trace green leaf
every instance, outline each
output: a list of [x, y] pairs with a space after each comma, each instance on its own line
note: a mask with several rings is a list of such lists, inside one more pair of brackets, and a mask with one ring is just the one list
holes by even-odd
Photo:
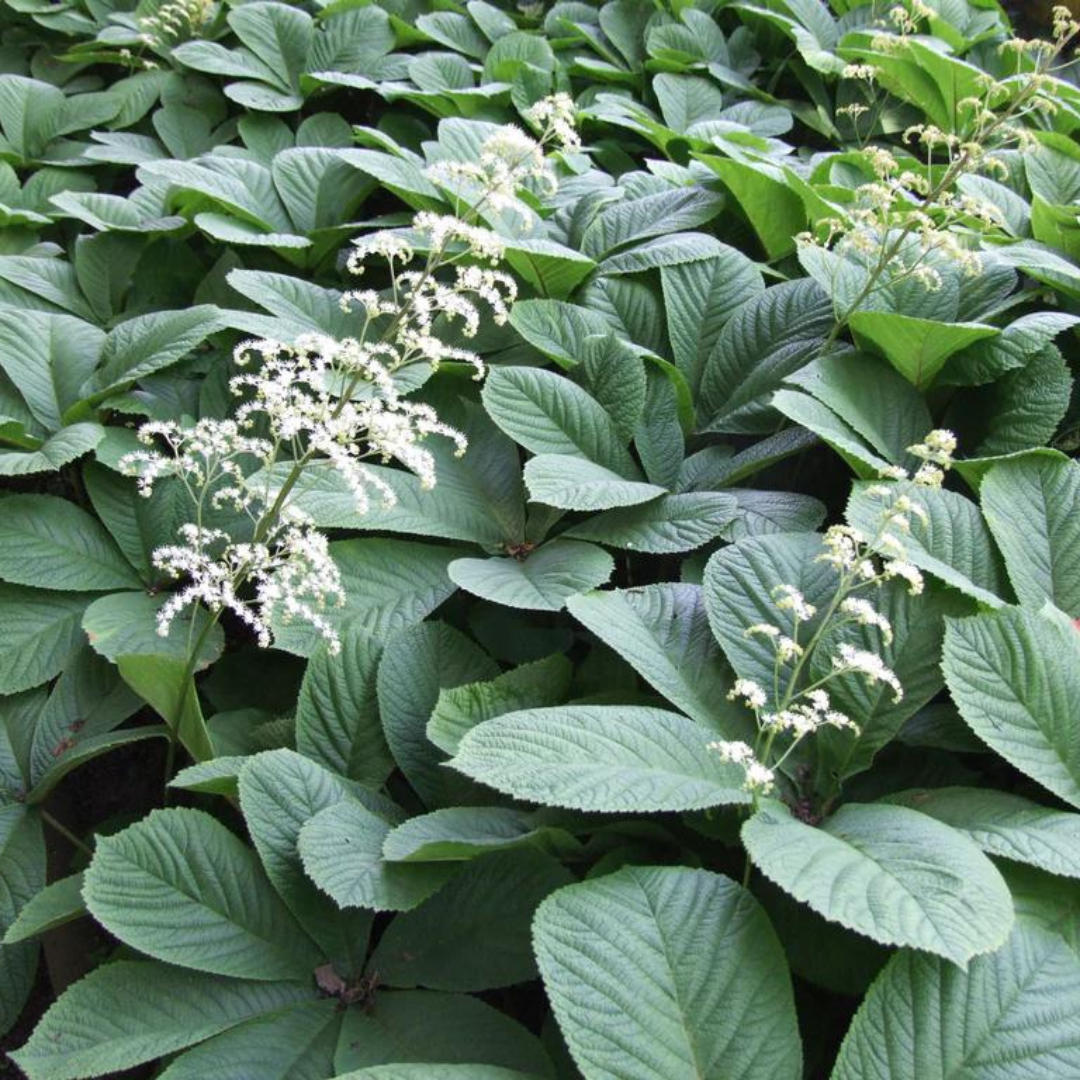
[[385, 742], [376, 707], [375, 679], [381, 651], [380, 643], [353, 626], [340, 638], [341, 652], [332, 656], [324, 646], [308, 662], [296, 709], [296, 746], [300, 753], [334, 772], [374, 788], [380, 787], [393, 768], [393, 761]]
[[[157, 634], [156, 623], [157, 612], [166, 598], [151, 596], [144, 592], [125, 592], [106, 596], [92, 602], [86, 609], [82, 624], [90, 644], [97, 653], [114, 662], [122, 655], [157, 655], [181, 661], [187, 661], [192, 618], [195, 623], [195, 634], [201, 636], [210, 618], [203, 608], [196, 609], [192, 616], [178, 618], [170, 627], [168, 636]], [[216, 625], [204, 638], [195, 670], [202, 670], [219, 657], [224, 647], [224, 636]]]
[[934, 789], [918, 789], [887, 796], [886, 801], [908, 806], [947, 824], [969, 836], [985, 853], [1032, 865], [1061, 876], [1080, 878], [1080, 815], [1048, 808], [1011, 793], [989, 789], [947, 787]]
[[572, 667], [563, 655], [554, 655], [507, 671], [494, 679], [441, 690], [427, 727], [428, 736], [435, 745], [451, 755], [455, 752], [464, 734], [479, 723], [505, 713], [527, 708], [555, 705], [563, 700], [570, 686]]
[[551, 611], [562, 610], [568, 597], [595, 587], [607, 581], [614, 569], [614, 562], [606, 552], [593, 545], [571, 540], [554, 540], [520, 558], [510, 557], [457, 559], [450, 563], [447, 571], [452, 581], [473, 594], [502, 605], [521, 609]]
[[1080, 743], [1075, 737], [1075, 704], [1080, 698], [1080, 642], [1075, 627], [1016, 607], [972, 618], [947, 620], [943, 664], [947, 685], [965, 721], [977, 736], [1018, 769], [1075, 807], [1080, 807]]
[[607, 258], [600, 265], [599, 272], [608, 275], [641, 273], [650, 270], [699, 262], [716, 258], [724, 249], [723, 245], [712, 236], [702, 233], [673, 233], [645, 241]]
[[699, 585], [663, 583], [632, 589], [591, 592], [571, 598], [567, 605], [572, 615], [620, 655], [664, 697], [695, 720], [713, 730], [743, 737], [750, 732], [744, 709], [727, 703], [727, 694], [733, 684], [733, 674], [710, 631]]
[[740, 768], [724, 762], [709, 748], [710, 730], [678, 714], [641, 706], [567, 706], [509, 713], [476, 726], [464, 736], [450, 765], [460, 772], [513, 797], [550, 806], [606, 812], [643, 812], [702, 809], [749, 802]]
[[848, 804], [816, 828], [795, 819], [781, 804], [768, 803], [742, 827], [742, 840], [755, 866], [773, 882], [826, 918], [879, 942], [927, 951], [963, 965], [978, 954], [994, 951], [1006, 940], [1014, 918], [1008, 890], [996, 869], [971, 840], [940, 822], [900, 806]]
[[874, 311], [859, 311], [850, 316], [849, 321], [856, 340], [884, 356], [894, 368], [919, 389], [924, 389], [932, 383], [950, 357], [977, 341], [998, 336], [1001, 331], [994, 327], [976, 323], [955, 323], [919, 318], [894, 312]]
[[22, 906], [17, 916], [7, 929], [2, 941], [5, 946], [28, 940], [85, 915], [86, 911], [82, 896], [83, 873], [79, 872], [57, 880], [40, 889]]
[[802, 1075], [802, 1056], [791, 984], [783, 951], [762, 909], [748, 892], [721, 875], [686, 867], [632, 867], [559, 890], [541, 904], [533, 924], [537, 958], [549, 998], [575, 1062], [590, 1080], [685, 1080], [695, 1077], [724, 1077], [733, 1080], [795, 1080]]
[[94, 422], [82, 422], [67, 426], [32, 450], [12, 450], [0, 447], [0, 476], [23, 476], [54, 472], [94, 449], [105, 436], [105, 428]]
[[490, 852], [528, 845], [544, 847], [548, 845], [573, 848], [575, 844], [570, 834], [559, 828], [542, 824], [540, 819], [524, 811], [494, 807], [451, 807], [410, 818], [392, 830], [385, 839], [383, 853], [389, 861], [414, 862], [467, 861]]
[[723, 327], [741, 304], [765, 289], [761, 273], [755, 264], [735, 248], [723, 245], [721, 253], [705, 260], [661, 269], [661, 278], [674, 362], [695, 391], [699, 386], [704, 366]]
[[61, 428], [63, 414], [81, 398], [80, 389], [95, 367], [105, 335], [96, 327], [72, 316], [24, 310], [0, 311], [0, 367], [18, 387], [36, 420], [53, 433]]
[[537, 975], [528, 929], [537, 906], [549, 893], [575, 880], [557, 861], [533, 849], [492, 853], [470, 863], [438, 893], [413, 910], [394, 918], [368, 963], [386, 985], [408, 988], [420, 986], [438, 990], [481, 991], [528, 981]]
[[[0, 936], [6, 935], [19, 914], [46, 885], [46, 850], [40, 817], [17, 803], [0, 807]], [[14, 944], [6, 938], [0, 948], [0, 1032], [6, 1033], [17, 1021], [33, 987], [38, 964], [38, 947], [36, 942], [22, 941]]]
[[813, 358], [832, 327], [834, 317], [827, 295], [812, 281], [802, 279], [771, 287], [740, 306], [721, 331], [706, 362], [702, 379], [699, 413], [708, 431], [743, 433], [767, 433], [776, 429], [776, 417], [770, 406], [771, 397], [782, 381]]
[[[362, 1068], [363, 1072], [347, 1074], [354, 1077], [397, 1077], [397, 1070], [408, 1070], [408, 1062], [462, 1063], [462, 1072], [443, 1073], [448, 1064], [418, 1066], [415, 1072], [405, 1071], [400, 1075], [428, 1080], [468, 1076], [469, 1080], [533, 1080], [540, 1077], [553, 1080], [554, 1070], [540, 1040], [522, 1025], [490, 1005], [472, 996], [425, 990], [390, 990], [378, 994], [368, 1010], [350, 1009], [345, 1013], [335, 1065], [338, 1070]], [[363, 1068], [382, 1065], [386, 1068]]]
[[494, 1066], [471, 1064], [397, 1064], [367, 1068], [335, 1076], [332, 1080], [535, 1080], [535, 1076]]
[[305, 875], [298, 847], [301, 827], [315, 814], [350, 797], [350, 785], [306, 757], [287, 749], [262, 752], [248, 759], [239, 771], [238, 795], [250, 836], [270, 882], [306, 931], [319, 943], [325, 955], [347, 972], [357, 975], [362, 967], [370, 926], [370, 916], [360, 912], [341, 912]]
[[191, 809], [156, 810], [137, 823], [112, 836], [100, 837], [85, 877], [84, 898], [92, 915], [125, 944], [160, 960], [201, 971], [265, 981], [308, 978], [319, 961], [319, 953], [272, 890], [254, 853], [208, 813]]
[[[454, 548], [383, 538], [363, 538], [335, 542], [330, 545], [330, 552], [339, 568], [346, 599], [343, 607], [326, 611], [326, 618], [340, 634], [360, 631], [379, 638], [419, 622], [455, 590], [446, 568], [458, 553]], [[322, 636], [310, 626], [296, 622], [283, 624], [279, 616], [274, 618], [275, 647], [310, 657], [322, 644]]]
[[300, 830], [299, 849], [305, 871], [314, 882], [342, 908], [361, 907], [379, 911], [404, 911], [415, 907], [442, 886], [453, 873], [453, 867], [437, 864], [406, 864], [384, 861], [383, 844], [392, 827], [386, 820], [351, 798], [324, 808], [309, 819]]
[[1074, 617], [1080, 617], [1080, 522], [1074, 510], [1080, 503], [1080, 465], [1066, 459], [1028, 458], [998, 463], [989, 470], [980, 488], [981, 503], [986, 520], [1003, 555], [1013, 589], [1022, 604], [1039, 609], [1048, 601]]
[[0, 608], [4, 613], [4, 630], [0, 638], [0, 694], [12, 694], [44, 683], [62, 671], [69, 657], [82, 640], [81, 622], [88, 598], [78, 593], [51, 592], [14, 585], [0, 584]]
[[844, 1040], [831, 1080], [928, 1080], [942, 1076], [978, 1080], [995, 1076], [1063, 1076], [1080, 1071], [1080, 1028], [1076, 1020], [1080, 1003], [1080, 961], [1060, 937], [1019, 921], [1004, 946], [991, 955], [977, 957], [966, 971], [934, 957], [904, 951], [895, 956], [871, 987]]
[[708, 222], [720, 212], [724, 202], [723, 195], [698, 187], [668, 190], [615, 203], [605, 208], [586, 229], [581, 242], [582, 251], [595, 259], [616, 249], [647, 238], [695, 228]]
[[610, 470], [627, 479], [636, 479], [639, 474], [611, 418], [591, 395], [564, 377], [552, 371], [532, 368], [500, 367], [492, 370], [488, 376], [482, 394], [485, 407], [496, 424], [514, 440], [535, 454], [557, 454], [580, 458]]
[[663, 496], [639, 506], [613, 509], [589, 518], [568, 531], [567, 536], [633, 551], [654, 554], [670, 554], [693, 550], [722, 535], [739, 514], [739, 501], [735, 493], [689, 493]]
[[433, 806], [460, 801], [453, 797], [456, 775], [441, 766], [446, 757], [427, 739], [426, 726], [442, 689], [491, 678], [499, 674], [499, 668], [491, 658], [462, 633], [443, 623], [426, 622], [391, 638], [387, 644], [377, 678], [377, 698], [385, 734], [397, 764], [425, 804]]
[[108, 534], [94, 518], [74, 504], [58, 497], [43, 495], [16, 495], [0, 501], [0, 578], [21, 585], [48, 584], [52, 589], [74, 591], [101, 591], [140, 587], [139, 577], [125, 560]]
[[654, 484], [625, 479], [619, 474], [601, 465], [569, 455], [544, 453], [529, 460], [524, 471], [524, 478], [532, 501], [563, 509], [595, 511], [641, 504], [656, 499], [665, 494], [665, 489]]
[[958, 493], [942, 488], [933, 488], [900, 482], [889, 485], [889, 499], [874, 493], [881, 485], [860, 483], [854, 485], [846, 515], [850, 524], [872, 537], [879, 533], [882, 514], [894, 497], [905, 495], [924, 509], [925, 519], [918, 512], [910, 515], [910, 532], [902, 537], [908, 561], [982, 603], [995, 608], [1002, 605], [1007, 586], [1003, 565], [986, 524], [976, 505]]
[[559, 300], [545, 299], [524, 299], [514, 304], [510, 313], [510, 323], [524, 339], [547, 356], [566, 366], [575, 366], [581, 362], [586, 340], [591, 336], [607, 336], [611, 331], [608, 321], [597, 313], [585, 308]]
[[333, 1061], [341, 1023], [340, 1003], [332, 1000], [302, 1002], [246, 1021], [204, 1042], [180, 1055], [160, 1075], [159, 1080], [204, 1080], [208, 1077], [228, 1074], [258, 1077], [262, 1080], [297, 1080], [301, 1077], [327, 1076], [333, 1069]]
[[192, 1045], [258, 1015], [279, 1009], [312, 996], [307, 986], [294, 982], [274, 983], [245, 981], [187, 971], [154, 962], [124, 961], [103, 965], [69, 988], [47, 1011], [27, 1043], [11, 1056], [32, 1080], [73, 1080], [127, 1069]]
[[134, 317], [118, 325], [106, 336], [101, 353], [100, 365], [89, 387], [95, 401], [152, 373], [168, 367], [189, 353], [221, 325], [219, 310], [212, 305], [200, 305], [179, 311], [159, 311]]
[[[790, 637], [794, 628], [793, 613], [777, 609], [774, 591], [784, 584], [794, 586], [817, 611], [816, 617], [799, 623], [800, 640], [809, 642], [817, 630], [839, 583], [835, 570], [817, 557], [823, 552], [820, 535], [810, 533], [765, 535], [731, 545], [713, 555], [706, 566], [703, 583], [704, 602], [711, 628], [737, 675], [766, 687], [773, 685], [776, 653], [771, 640], [759, 635], [746, 636], [745, 630], [756, 624], [776, 625]], [[781, 685], [793, 672], [792, 661], [780, 666]]]

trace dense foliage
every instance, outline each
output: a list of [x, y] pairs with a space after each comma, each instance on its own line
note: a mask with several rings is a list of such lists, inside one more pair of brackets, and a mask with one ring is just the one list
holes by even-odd
[[[132, 1069], [167, 1080], [797, 1080], [1010, 1080], [1080, 1076], [1080, 482], [1073, 370], [1080, 305], [1080, 96], [1069, 65], [1079, 27], [1059, 8], [1042, 41], [1017, 40], [996, 0], [653, 0], [520, 4], [342, 0], [7, 0], [0, 17], [0, 794], [0, 1027], [19, 1032], [13, 1059], [30, 1080], [77, 1080]], [[40, 941], [77, 955], [39, 972]]]

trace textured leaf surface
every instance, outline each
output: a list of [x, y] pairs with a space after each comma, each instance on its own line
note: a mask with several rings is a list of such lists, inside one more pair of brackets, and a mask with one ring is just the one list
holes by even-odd
[[990, 789], [947, 787], [903, 792], [887, 797], [887, 801], [908, 806], [947, 824], [971, 837], [980, 848], [989, 854], [1029, 864], [1062, 876], [1080, 878], [1080, 815], [1049, 808], [1014, 794]]
[[826, 918], [884, 944], [900, 945], [931, 952], [960, 964], [998, 947], [1007, 937], [1014, 917], [1007, 887], [992, 864], [967, 837], [941, 823], [900, 806], [847, 804], [817, 829], [798, 821], [778, 804], [769, 804], [743, 825], [742, 838], [755, 866], [772, 881]]
[[27, 1043], [12, 1056], [31, 1080], [74, 1080], [123, 1070], [191, 1045], [258, 1015], [279, 1009], [312, 996], [307, 987], [297, 982], [275, 983], [251, 982], [186, 971], [154, 962], [122, 961], [102, 966], [69, 988], [50, 1008]]
[[436, 865], [391, 863], [383, 860], [383, 846], [391, 827], [387, 821], [351, 798], [327, 807], [309, 819], [300, 830], [299, 850], [305, 870], [312, 880], [341, 907], [361, 907], [379, 911], [402, 911], [415, 907], [444, 884], [453, 872], [452, 868]]
[[1029, 457], [997, 464], [987, 474], [980, 488], [982, 508], [993, 535], [1004, 555], [1009, 578], [1021, 603], [1038, 609], [1048, 600], [1073, 617], [1080, 617], [1080, 513], [1080, 464], [1063, 459]]
[[537, 975], [528, 931], [537, 905], [554, 890], [575, 881], [573, 875], [552, 858], [532, 849], [494, 853], [472, 862], [436, 894], [415, 909], [397, 916], [381, 939], [368, 965], [388, 985], [408, 988], [420, 986], [439, 990], [480, 991], [527, 981]]
[[1008, 1077], [1053, 1080], [1080, 1072], [1080, 961], [1059, 936], [1019, 921], [1004, 946], [991, 955], [976, 957], [965, 971], [941, 959], [909, 952], [898, 953], [873, 984], [843, 1044], [831, 1080], [993, 1080]]
[[551, 1003], [575, 1060], [587, 1080], [690, 1080], [721, 1076], [735, 1080], [794, 1080], [801, 1075], [801, 1049], [785, 956], [764, 913], [750, 894], [728, 879], [706, 871], [665, 867], [631, 867], [557, 891], [540, 906], [533, 925], [537, 957]]
[[532, 500], [563, 509], [590, 511], [638, 505], [665, 495], [665, 488], [638, 480], [628, 480], [608, 467], [565, 454], [541, 454], [529, 460], [524, 471], [524, 478]]
[[1080, 740], [1076, 739], [1075, 710], [1080, 697], [1080, 636], [1072, 626], [1012, 607], [996, 613], [947, 622], [943, 661], [946, 682], [963, 718], [974, 732], [1011, 764], [1075, 807], [1080, 807]]
[[693, 550], [720, 536], [739, 514], [739, 500], [734, 493], [689, 493], [663, 496], [639, 506], [617, 509], [591, 517], [568, 532], [570, 536], [636, 552], [655, 554], [671, 554]]
[[50, 592], [13, 585], [0, 584], [0, 608], [4, 613], [4, 629], [0, 637], [0, 694], [12, 694], [44, 683], [59, 673], [82, 637], [81, 620], [88, 598], [76, 593]]
[[92, 915], [123, 942], [155, 958], [202, 971], [261, 980], [305, 979], [318, 963], [318, 953], [271, 888], [254, 853], [208, 813], [191, 809], [158, 810], [120, 833], [100, 839], [85, 878], [84, 897]]
[[723, 762], [708, 748], [710, 730], [678, 714], [641, 706], [566, 706], [509, 713], [479, 725], [466, 734], [449, 765], [469, 776], [514, 797], [553, 806], [606, 812], [686, 810], [749, 802], [740, 768]]
[[467, 558], [454, 560], [447, 569], [451, 580], [468, 591], [487, 600], [513, 608], [549, 611], [561, 610], [569, 596], [591, 589], [607, 581], [615, 567], [611, 556], [595, 545], [573, 540], [556, 540], [542, 546], [521, 559], [510, 557], [496, 557], [485, 559]]
[[727, 702], [727, 695], [734, 677], [710, 630], [699, 585], [663, 583], [635, 589], [592, 592], [571, 598], [567, 605], [572, 615], [618, 653], [662, 695], [696, 721], [721, 732], [747, 734], [749, 727], [744, 710]]

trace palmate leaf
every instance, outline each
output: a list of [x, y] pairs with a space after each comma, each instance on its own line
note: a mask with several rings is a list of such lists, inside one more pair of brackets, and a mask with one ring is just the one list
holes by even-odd
[[84, 896], [90, 913], [123, 942], [157, 959], [205, 972], [260, 980], [306, 979], [318, 964], [320, 955], [269, 885], [254, 853], [210, 815], [191, 809], [157, 810], [120, 833], [100, 839], [85, 877]]
[[132, 1067], [192, 1045], [261, 1014], [270, 1013], [312, 997], [312, 991], [302, 982], [247, 981], [188, 971], [155, 962], [121, 961], [100, 967], [68, 989], [49, 1009], [26, 1044], [12, 1056], [31, 1080], [77, 1080], [89, 1076], [101, 1076]]
[[1067, 619], [1046, 617], [1023, 609], [1011, 608], [966, 619], [947, 619], [943, 663], [946, 682], [964, 720], [978, 736], [1009, 763], [1075, 807], [1080, 807], [1080, 743], [1075, 736], [1075, 706], [1080, 697], [1080, 635]]
[[966, 971], [936, 957], [905, 951], [896, 955], [874, 983], [848, 1031], [831, 1080], [990, 1080], [995, 1077], [1063, 1077], [1080, 1071], [1080, 960], [1060, 937], [1019, 919], [1006, 944], [990, 955], [975, 958]]
[[817, 829], [797, 820], [780, 804], [768, 803], [742, 827], [742, 839], [755, 866], [775, 884], [828, 919], [882, 943], [924, 950], [962, 965], [978, 954], [993, 951], [1005, 941], [1014, 920], [1009, 892], [999, 873], [973, 842], [958, 831], [904, 807], [867, 804], [847, 804]]
[[533, 926], [537, 957], [548, 995], [573, 1057], [587, 1080], [686, 1080], [721, 1076], [735, 1080], [794, 1080], [801, 1075], [801, 1051], [790, 980], [783, 952], [765, 915], [752, 896], [729, 879], [710, 872], [679, 867], [629, 867], [615, 873], [561, 889], [540, 904]]
[[748, 803], [741, 767], [722, 762], [707, 746], [710, 730], [678, 714], [648, 707], [568, 705], [509, 713], [478, 725], [466, 734], [449, 766], [512, 797], [555, 807], [604, 812], [643, 812], [703, 809], [714, 806]]

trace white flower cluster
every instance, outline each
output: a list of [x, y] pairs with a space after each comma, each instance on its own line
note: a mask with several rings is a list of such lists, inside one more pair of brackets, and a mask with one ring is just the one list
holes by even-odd
[[213, 16], [216, 6], [213, 0], [171, 0], [159, 6], [153, 13], [139, 17], [138, 21], [144, 44], [154, 47], [160, 47], [186, 36], [194, 36]]
[[[235, 542], [224, 531], [187, 524], [179, 530], [184, 544], [160, 547], [153, 553], [154, 566], [173, 577], [189, 579], [187, 584], [168, 599], [157, 614], [158, 633], [166, 637], [175, 618], [187, 607], [201, 602], [210, 612], [230, 611], [252, 629], [260, 646], [268, 647], [272, 641], [270, 622], [277, 615], [284, 624], [299, 619], [312, 625], [323, 637], [331, 654], [340, 652], [339, 637], [323, 611], [344, 602], [340, 573], [329, 552], [327, 538], [311, 526], [288, 524], [275, 528], [265, 542]], [[239, 589], [246, 584], [251, 589], [251, 598], [240, 598]]]
[[[290, 499], [304, 469], [315, 462], [331, 468], [342, 478], [361, 514], [369, 509], [371, 491], [389, 506], [396, 500], [392, 487], [365, 461], [398, 462], [417, 476], [423, 489], [435, 485], [435, 459], [424, 443], [430, 435], [450, 439], [458, 456], [467, 450], [465, 435], [440, 420], [432, 406], [404, 398], [394, 376], [408, 364], [456, 361], [471, 365], [478, 380], [485, 367], [475, 353], [442, 340], [441, 331], [449, 327], [470, 339], [482, 324], [481, 305], [496, 324], [505, 323], [518, 290], [512, 277], [494, 268], [504, 255], [505, 243], [496, 233], [475, 223], [481, 204], [509, 196], [530, 178], [551, 177], [543, 146], [569, 137], [573, 105], [556, 98], [541, 108], [547, 127], [540, 143], [513, 127], [502, 128], [484, 144], [480, 162], [464, 164], [456, 174], [475, 181], [477, 190], [464, 217], [418, 212], [409, 231], [381, 230], [355, 241], [345, 266], [359, 276], [373, 257], [386, 263], [390, 287], [346, 292], [341, 306], [362, 319], [356, 335], [342, 338], [308, 333], [289, 343], [266, 339], [241, 343], [233, 355], [240, 372], [230, 380], [230, 390], [241, 400], [234, 419], [144, 424], [138, 438], [147, 448], [125, 456], [120, 469], [138, 478], [139, 491], [148, 497], [162, 477], [177, 477], [191, 496], [196, 520], [180, 529], [180, 542], [155, 551], [154, 566], [185, 584], [159, 609], [158, 630], [164, 636], [180, 611], [199, 603], [215, 614], [228, 610], [245, 623], [263, 647], [271, 643], [271, 623], [301, 620], [316, 628], [333, 652], [341, 648], [326, 609], [343, 601], [342, 583], [326, 539]], [[250, 541], [207, 526], [208, 511], [228, 505], [250, 518]], [[409, 269], [418, 248], [427, 251], [422, 270]]]
[[759, 794], [768, 794], [774, 788], [775, 772], [762, 764], [748, 744], [740, 741], [716, 741], [708, 744], [707, 748], [716, 751], [722, 761], [734, 763], [741, 766], [744, 771], [746, 789]]

